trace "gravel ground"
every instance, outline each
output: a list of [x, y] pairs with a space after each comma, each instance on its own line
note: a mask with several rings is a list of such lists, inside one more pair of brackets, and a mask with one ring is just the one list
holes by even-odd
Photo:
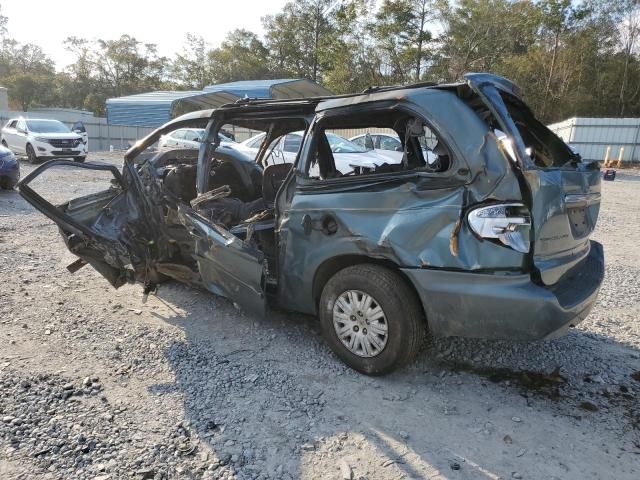
[[[368, 378], [341, 365], [324, 344], [315, 319], [295, 314], [271, 313], [265, 318], [254, 318], [237, 311], [228, 300], [172, 282], [164, 285], [144, 304], [140, 285], [129, 285], [115, 291], [89, 266], [71, 276], [64, 267], [75, 259], [66, 250], [54, 224], [36, 212], [13, 191], [0, 193], [0, 479], [286, 479], [513, 478], [640, 479], [640, 286], [640, 171], [623, 171], [614, 182], [605, 182], [602, 210], [595, 238], [604, 243], [608, 272], [599, 302], [587, 321], [561, 339], [536, 343], [493, 342], [452, 338], [429, 341], [414, 365], [383, 378]], [[52, 173], [43, 189], [53, 201], [76, 196], [100, 187], [92, 172]], [[33, 168], [23, 163], [23, 176]]]

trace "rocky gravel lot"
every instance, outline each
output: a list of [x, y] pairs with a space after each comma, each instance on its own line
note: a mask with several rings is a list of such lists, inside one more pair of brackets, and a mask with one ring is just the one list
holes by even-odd
[[[429, 340], [415, 364], [383, 378], [367, 378], [348, 369], [336, 359], [322, 341], [318, 324], [310, 317], [274, 312], [263, 318], [246, 316], [225, 299], [172, 282], [165, 284], [143, 304], [141, 285], [128, 285], [116, 291], [89, 266], [72, 275], [64, 268], [75, 258], [67, 252], [55, 226], [13, 192], [0, 192], [0, 479], [386, 479], [417, 478], [640, 479], [640, 171], [622, 171], [615, 182], [605, 182], [601, 215], [595, 238], [604, 244], [608, 272], [597, 307], [582, 325], [561, 339], [529, 344], [455, 339]], [[60, 200], [90, 192], [101, 186], [91, 171], [54, 172], [41, 188], [52, 199]], [[23, 176], [33, 168], [23, 163]]]

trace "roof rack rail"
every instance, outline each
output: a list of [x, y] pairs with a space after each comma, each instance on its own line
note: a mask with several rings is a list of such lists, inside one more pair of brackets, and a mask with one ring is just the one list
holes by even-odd
[[411, 84], [403, 85], [374, 86], [370, 86], [363, 90], [361, 94], [373, 93], [373, 92], [393, 90], [414, 88], [431, 87], [438, 86], [439, 84], [435, 82], [425, 81]]
[[259, 100], [259, 98], [257, 97], [250, 97], [246, 96], [242, 98], [240, 98], [233, 103], [235, 104], [239, 104], [248, 103]]

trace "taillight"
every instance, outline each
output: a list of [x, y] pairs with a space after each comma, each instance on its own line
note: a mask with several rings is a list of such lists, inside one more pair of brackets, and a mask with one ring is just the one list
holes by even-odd
[[505, 245], [519, 252], [525, 253], [529, 252], [530, 246], [530, 232], [531, 218], [528, 210], [523, 204], [513, 203], [508, 204], [499, 204], [476, 208], [468, 213], [468, 222], [471, 228], [479, 237], [487, 239], [496, 239]]

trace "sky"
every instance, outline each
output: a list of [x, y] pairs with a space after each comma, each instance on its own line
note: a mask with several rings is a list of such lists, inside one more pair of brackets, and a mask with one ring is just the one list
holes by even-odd
[[160, 55], [170, 56], [181, 51], [187, 32], [203, 36], [213, 47], [218, 46], [228, 32], [238, 28], [244, 28], [262, 34], [261, 17], [279, 12], [288, 0], [215, 0], [182, 2], [155, 0], [76, 0], [72, 1], [40, 0], [0, 0], [0, 13], [9, 19], [7, 27], [9, 36], [22, 43], [33, 43], [39, 45], [54, 61], [59, 70], [73, 61], [73, 56], [64, 49], [63, 42], [66, 37], [73, 36], [90, 39], [114, 39], [128, 33], [144, 43], [157, 43]]

